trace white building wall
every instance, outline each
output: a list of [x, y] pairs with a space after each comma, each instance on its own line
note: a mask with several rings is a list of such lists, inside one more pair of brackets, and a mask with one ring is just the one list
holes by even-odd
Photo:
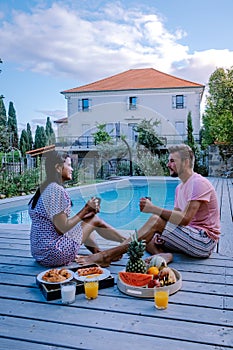
[[[173, 135], [178, 134], [176, 127], [177, 122], [180, 126], [183, 121], [185, 133], [187, 128], [187, 116], [189, 111], [191, 111], [194, 134], [198, 134], [200, 129], [200, 111], [201, 89], [197, 88], [187, 88], [185, 89], [171, 89], [149, 90], [120, 91], [112, 92], [71, 93], [66, 94], [68, 115], [68, 123], [63, 129], [59, 127], [58, 136], [69, 136], [73, 137], [82, 135], [86, 130], [95, 128], [99, 124], [107, 123], [106, 124], [119, 122], [126, 125], [133, 123], [137, 124], [144, 119], [160, 120], [161, 124], [158, 127], [158, 132], [161, 136], [166, 135]], [[184, 95], [186, 104], [185, 108], [181, 109], [172, 108], [172, 96], [176, 95]], [[87, 111], [78, 111], [78, 100], [85, 98], [89, 99], [91, 108]], [[137, 108], [130, 110], [128, 104], [129, 96], [137, 96]]]

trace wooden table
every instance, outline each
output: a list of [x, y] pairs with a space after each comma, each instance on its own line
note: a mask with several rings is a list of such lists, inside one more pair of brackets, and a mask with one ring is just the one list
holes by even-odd
[[[221, 202], [221, 218], [223, 225], [224, 238], [218, 249], [209, 259], [194, 259], [175, 253], [174, 260], [169, 266], [181, 271], [183, 282], [181, 290], [171, 296], [167, 310], [155, 310], [153, 299], [143, 299], [126, 295], [120, 292], [116, 286], [100, 290], [98, 298], [90, 301], [86, 300], [83, 294], [77, 295], [75, 303], [68, 306], [60, 304], [62, 300], [46, 301], [36, 283], [36, 275], [45, 269], [36, 263], [30, 254], [29, 228], [19, 225], [0, 225], [0, 297], [1, 303], [0, 348], [21, 350], [30, 349], [36, 350], [85, 349], [101, 350], [138, 349], [162, 349], [166, 347], [170, 349], [195, 349], [199, 350], [212, 349], [233, 349], [233, 252], [229, 250], [227, 242], [231, 242], [233, 233], [232, 216], [226, 215], [226, 210], [230, 210], [232, 203], [230, 194], [225, 200], [227, 194], [219, 191], [219, 198], [225, 198]], [[126, 254], [120, 261], [112, 264], [109, 268], [116, 281], [117, 273], [124, 269], [127, 259]], [[216, 186], [229, 186], [232, 194], [229, 180], [217, 184], [216, 179]], [[224, 253], [224, 245], [228, 249]]]

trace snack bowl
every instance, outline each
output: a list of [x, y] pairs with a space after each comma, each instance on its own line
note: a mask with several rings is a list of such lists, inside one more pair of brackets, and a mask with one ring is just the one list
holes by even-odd
[[[154, 298], [154, 288], [142, 287], [138, 287], [126, 284], [120, 279], [118, 274], [117, 283], [118, 289], [123, 293], [131, 296], [145, 298]], [[163, 288], [169, 288], [169, 295], [171, 295], [175, 293], [182, 288], [182, 278], [181, 273], [177, 270], [172, 268], [172, 269], [176, 276], [176, 282], [167, 286], [162, 287], [158, 287], [158, 290], [163, 290]]]

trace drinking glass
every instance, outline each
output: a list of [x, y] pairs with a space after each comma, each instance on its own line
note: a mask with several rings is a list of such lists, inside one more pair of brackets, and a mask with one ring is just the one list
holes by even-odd
[[98, 294], [99, 285], [98, 278], [89, 276], [85, 278], [84, 283], [84, 287], [85, 295], [87, 299], [93, 299], [97, 298]]
[[169, 297], [169, 287], [154, 287], [154, 297], [155, 307], [158, 309], [166, 309], [168, 305]]
[[70, 304], [74, 302], [75, 301], [76, 289], [76, 282], [68, 282], [66, 283], [62, 283], [61, 286], [61, 291], [62, 303], [65, 304]]

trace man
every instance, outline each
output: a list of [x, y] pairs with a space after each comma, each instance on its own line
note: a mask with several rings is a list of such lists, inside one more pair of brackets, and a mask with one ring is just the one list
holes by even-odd
[[194, 161], [194, 155], [190, 147], [186, 145], [180, 145], [169, 148], [169, 158], [167, 166], [172, 177], [179, 177], [181, 182], [176, 189], [174, 210], [171, 211], [157, 207], [145, 199], [140, 199], [140, 207], [141, 211], [154, 214], [145, 225], [144, 232], [149, 230], [153, 227], [155, 234], [153, 238], [147, 245], [147, 249], [152, 255], [162, 251], [163, 249], [182, 252], [195, 257], [208, 257], [214, 249], [219, 238], [220, 232], [220, 219], [219, 210], [216, 193], [211, 183], [205, 178], [193, 171]]
[[[143, 226], [138, 231], [139, 239], [145, 239], [147, 243], [147, 251], [152, 254], [163, 254], [168, 262], [172, 260], [172, 255], [163, 251], [174, 251], [184, 253], [194, 257], [207, 258], [213, 251], [220, 236], [220, 219], [216, 193], [212, 185], [207, 179], [193, 171], [194, 161], [194, 155], [191, 149], [188, 145], [182, 144], [169, 148], [169, 158], [167, 166], [172, 177], [179, 177], [181, 183], [176, 187], [174, 210], [168, 210], [154, 205], [149, 199], [143, 198], [140, 199], [140, 210], [145, 213], [149, 213], [153, 214]], [[119, 246], [93, 255], [89, 257], [81, 257], [77, 258], [77, 262], [82, 263], [88, 263], [95, 262], [106, 266], [112, 261], [127, 251], [128, 241], [125, 241]]]

